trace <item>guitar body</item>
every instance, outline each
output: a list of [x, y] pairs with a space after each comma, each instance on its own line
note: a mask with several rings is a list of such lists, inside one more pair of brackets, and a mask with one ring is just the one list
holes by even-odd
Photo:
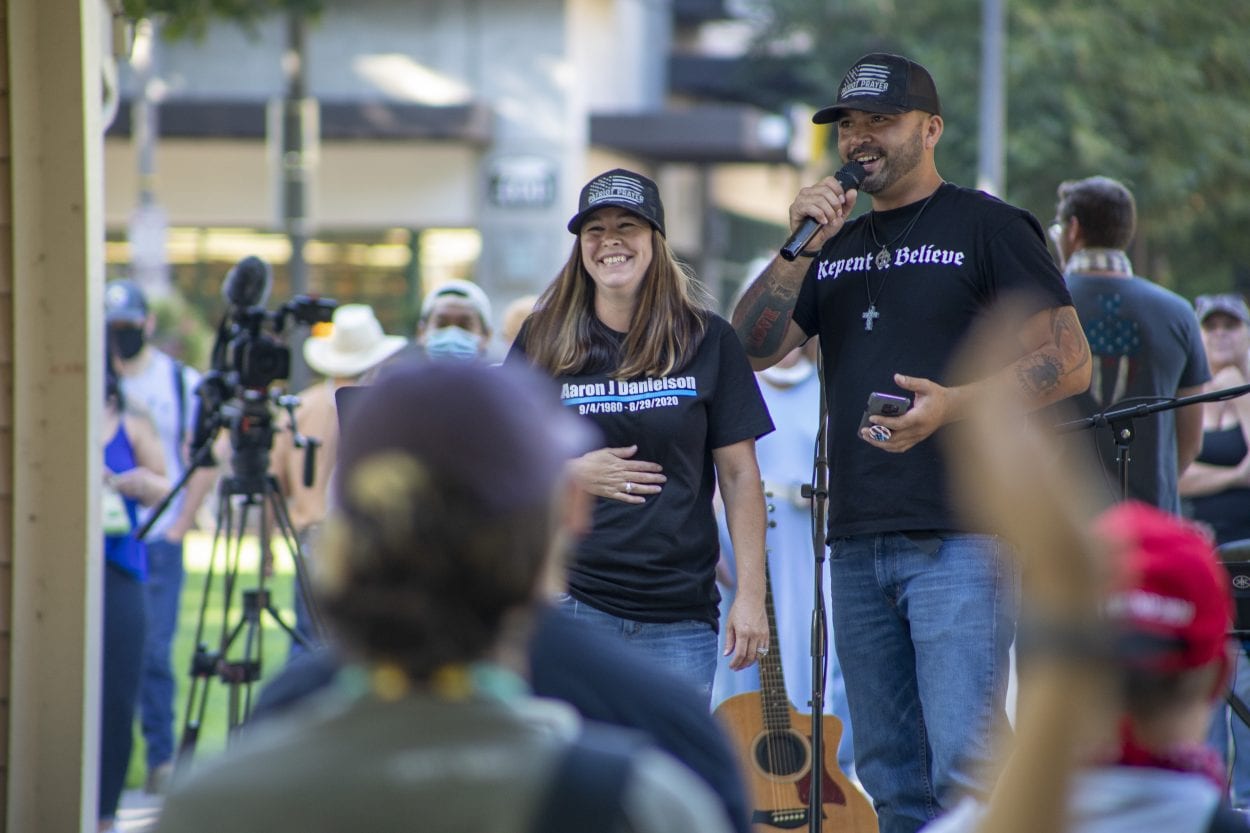
[[[759, 833], [772, 831], [809, 829], [808, 810], [813, 772], [811, 751], [812, 716], [797, 712], [790, 704], [765, 703], [760, 692], [748, 692], [728, 698], [717, 707], [715, 715], [727, 729], [738, 753], [748, 786], [753, 829]], [[833, 765], [819, 764], [823, 814], [821, 833], [878, 833], [876, 815], [868, 799], [836, 766], [836, 755], [842, 731], [841, 721], [833, 715], [824, 715], [822, 737], [826, 757]], [[784, 716], [777, 713], [782, 707], [789, 713]]]

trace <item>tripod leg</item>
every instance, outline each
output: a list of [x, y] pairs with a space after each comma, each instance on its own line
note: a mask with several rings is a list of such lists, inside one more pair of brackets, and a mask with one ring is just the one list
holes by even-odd
[[[228, 736], [233, 738], [250, 713], [252, 685], [260, 676], [263, 660], [263, 630], [260, 626], [260, 611], [267, 602], [268, 592], [266, 585], [266, 560], [270, 551], [268, 507], [265, 494], [248, 494], [242, 515], [245, 521], [251, 505], [259, 505], [258, 534], [257, 587], [253, 590], [244, 590], [241, 594], [241, 617], [222, 649], [222, 677], [229, 689], [228, 719]], [[242, 656], [236, 660], [229, 657], [229, 649], [242, 634]], [[243, 522], [240, 529], [247, 528]]]
[[[252, 684], [261, 678], [264, 631], [261, 617], [266, 611], [283, 631], [308, 647], [307, 639], [286, 623], [272, 603], [268, 588], [265, 563], [270, 547], [272, 529], [275, 524], [295, 559], [299, 591], [308, 599], [308, 578], [300, 547], [274, 478], [266, 473], [268, 463], [252, 461], [245, 472], [236, 464], [235, 475], [221, 480], [218, 513], [211, 554], [198, 613], [195, 634], [196, 648], [179, 757], [180, 761], [192, 757], [205, 720], [212, 676], [218, 676], [228, 689], [227, 718], [230, 736], [245, 722], [252, 709]], [[260, 507], [258, 523], [259, 550], [257, 588], [240, 592], [241, 610], [237, 623], [231, 625], [234, 604], [250, 510], [253, 505]], [[221, 630], [216, 652], [208, 651], [205, 639], [211, 598], [213, 594], [219, 556], [224, 564], [221, 573]], [[229, 653], [241, 640], [241, 657], [232, 658]], [[233, 498], [242, 497], [237, 519]]]
[[217, 651], [209, 652], [205, 636], [207, 628], [209, 602], [212, 595], [219, 559], [223, 565], [221, 578], [224, 592], [228, 593], [233, 582], [232, 573], [237, 570], [237, 552], [241, 542], [235, 535], [232, 495], [229, 481], [223, 480], [220, 487], [218, 511], [206, 574], [198, 610], [193, 644], [194, 650], [189, 671], [191, 679], [178, 754], [179, 766], [193, 758], [206, 714], [211, 680], [218, 674], [222, 647], [229, 642], [224, 621]]
[[[250, 684], [258, 675], [259, 662], [252, 659], [258, 618], [254, 596], [262, 591], [242, 591], [241, 618], [231, 626], [231, 614], [234, 604], [234, 591], [239, 579], [250, 507], [259, 502], [254, 495], [245, 495], [236, 526], [234, 507], [231, 498], [238, 495], [236, 483], [227, 480], [218, 523], [218, 535], [224, 530], [224, 567], [221, 577], [221, 632], [216, 652], [208, 652], [204, 643], [197, 641], [192, 698], [188, 703], [187, 725], [181, 754], [186, 757], [192, 755], [206, 716], [212, 677], [217, 676], [228, 689], [227, 722], [231, 734], [240, 724], [247, 713], [240, 714], [240, 687], [246, 688], [250, 702]], [[216, 539], [197, 630], [197, 640], [203, 637], [209, 599], [212, 595], [218, 545]], [[244, 657], [240, 660], [232, 660], [229, 655], [240, 636], [244, 637]], [[262, 540], [264, 525], [264, 504], [261, 502]], [[259, 569], [263, 585], [263, 558]]]

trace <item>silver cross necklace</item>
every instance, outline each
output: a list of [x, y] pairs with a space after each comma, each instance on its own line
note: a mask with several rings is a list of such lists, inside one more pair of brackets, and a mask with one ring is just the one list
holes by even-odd
[[902, 232], [889, 242], [884, 244], [879, 241], [875, 231], [874, 212], [870, 212], [868, 216], [869, 229], [874, 245], [879, 248], [873, 260], [876, 270], [885, 272], [875, 295], [871, 289], [868, 270], [864, 274], [865, 286], [868, 299], [868, 307], [861, 315], [865, 322], [864, 331], [873, 331], [875, 320], [881, 316], [874, 304], [884, 287], [892, 261], [894, 247], [905, 240], [940, 187], [939, 183], [939, 188], [929, 195]]

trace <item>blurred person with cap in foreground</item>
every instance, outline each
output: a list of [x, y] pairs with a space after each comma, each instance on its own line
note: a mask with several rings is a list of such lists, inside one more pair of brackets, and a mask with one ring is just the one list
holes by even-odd
[[574, 711], [558, 703], [531, 698], [521, 675], [535, 607], [563, 570], [566, 541], [586, 525], [585, 495], [566, 477], [567, 460], [593, 444], [587, 429], [555, 404], [555, 394], [540, 378], [474, 363], [402, 363], [384, 372], [355, 402], [340, 443], [336, 508], [326, 530], [314, 579], [334, 639], [356, 665], [324, 696], [294, 714], [254, 727], [220, 760], [210, 763], [173, 791], [166, 803], [157, 829], [190, 833], [228, 829], [400, 831], [413, 829], [499, 831], [555, 830], [547, 813], [577, 816], [576, 804], [595, 803], [589, 792], [568, 793], [569, 761], [580, 762], [572, 775], [608, 771], [616, 809], [582, 821], [580, 829], [725, 832], [728, 824], [706, 785], [671, 759], [647, 747], [623, 753], [613, 730], [596, 729], [597, 742], [587, 743]]
[[[1234, 615], [1229, 578], [1206, 535], [1187, 522], [1144, 503], [1129, 501], [1107, 510], [1094, 522], [1095, 558], [1104, 558], [1108, 585], [1098, 618], [1073, 619], [1071, 603], [1083, 593], [1072, 583], [1062, 613], [1052, 597], [1049, 620], [1037, 619], [1021, 632], [1021, 707], [1018, 742], [989, 809], [971, 798], [928, 827], [925, 833], [1024, 833], [1036, 829], [1060, 829], [1076, 833], [1163, 831], [1170, 833], [1250, 832], [1250, 821], [1226, 805], [1226, 767], [1205, 741], [1213, 705], [1222, 696], [1231, 665], [1225, 639]], [[1032, 801], [1042, 805], [1041, 816], [1055, 813], [1065, 821], [1061, 826], [1037, 825]], [[1069, 784], [1056, 791], [1056, 780], [1069, 765], [1076, 767]], [[1106, 703], [1096, 695], [1099, 685], [1090, 678], [1102, 678]], [[1016, 766], [1022, 777], [1009, 775]]]
[[[303, 354], [307, 365], [325, 379], [298, 393], [299, 404], [294, 408], [294, 427], [289, 414], [283, 416], [273, 442], [270, 463], [281, 493], [286, 500], [290, 519], [306, 562], [314, 561], [317, 533], [327, 511], [327, 495], [336, 457], [339, 429], [335, 393], [341, 387], [355, 384], [365, 372], [385, 361], [401, 349], [407, 341], [401, 336], [386, 335], [372, 308], [363, 304], [343, 304], [334, 311], [329, 334], [311, 336], [304, 341]], [[315, 629], [297, 581], [295, 594], [296, 631], [309, 643], [316, 639]], [[296, 448], [293, 428], [316, 442], [314, 477], [311, 484], [304, 482], [305, 462], [309, 448]], [[304, 647], [299, 640], [292, 640], [291, 655], [297, 655]]]
[[[1056, 450], [1059, 439], [1047, 425], [1029, 421], [1006, 380], [996, 380], [978, 390], [968, 417], [947, 437], [961, 512], [1005, 538], [1024, 578], [1021, 622], [1017, 640], [1019, 695], [1013, 738], [1006, 736], [1002, 768], [992, 795], [974, 794], [925, 829], [927, 833], [1074, 833], [1248, 831], [1250, 826], [1223, 801], [1226, 784], [1221, 763], [1204, 741], [1213, 703], [1222, 695], [1230, 667], [1225, 638], [1234, 617], [1230, 582], [1209, 538], [1197, 526], [1145, 503], [1129, 501], [1102, 510], [1098, 478], [1066, 464]], [[973, 336], [963, 354], [969, 373], [1014, 350], [1014, 329], [1005, 318], [995, 344]]]

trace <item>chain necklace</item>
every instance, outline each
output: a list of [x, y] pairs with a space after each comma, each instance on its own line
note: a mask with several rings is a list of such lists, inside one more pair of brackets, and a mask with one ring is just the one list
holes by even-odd
[[900, 234], [890, 241], [884, 244], [879, 241], [875, 231], [874, 212], [870, 212], [868, 216], [869, 229], [874, 245], [879, 248], [873, 260], [876, 270], [885, 272], [875, 295], [871, 290], [868, 270], [864, 274], [865, 286], [868, 299], [868, 307], [861, 315], [865, 322], [864, 331], [872, 331], [875, 320], [881, 316], [875, 305], [875, 300], [879, 297], [888, 276], [888, 270], [891, 265], [894, 247], [905, 240], [941, 186], [941, 182], [938, 188], [928, 196]]

